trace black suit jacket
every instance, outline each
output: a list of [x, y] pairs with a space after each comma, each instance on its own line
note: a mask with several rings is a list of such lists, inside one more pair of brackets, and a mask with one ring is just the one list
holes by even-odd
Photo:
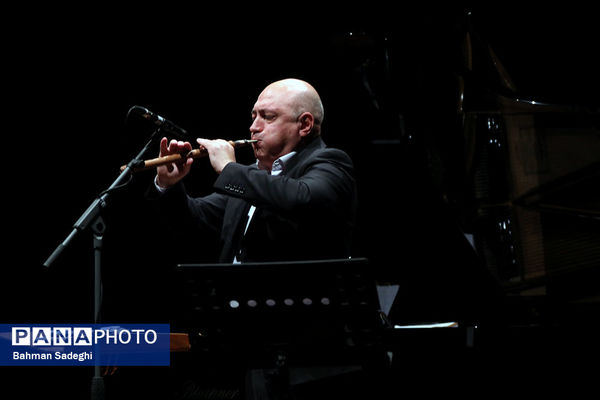
[[[160, 196], [160, 204], [172, 211], [176, 209], [183, 210], [185, 215], [176, 217], [178, 221], [192, 221], [195, 228], [204, 230], [218, 236], [220, 248], [219, 262], [232, 262], [236, 255], [239, 261], [251, 262], [345, 258], [351, 255], [351, 236], [357, 210], [357, 197], [352, 161], [346, 153], [340, 150], [326, 147], [321, 138], [317, 137], [302, 147], [286, 164], [280, 176], [272, 176], [255, 165], [229, 164], [224, 168], [214, 184], [215, 193], [204, 197], [194, 198], [187, 195], [181, 183]], [[247, 231], [244, 235], [248, 212], [252, 204], [257, 207]]]

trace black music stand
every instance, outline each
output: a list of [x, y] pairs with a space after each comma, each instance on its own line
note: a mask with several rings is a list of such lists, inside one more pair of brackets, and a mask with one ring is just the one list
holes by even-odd
[[375, 280], [367, 258], [348, 259], [232, 264], [179, 264], [177, 270], [183, 289], [178, 320], [172, 323], [177, 331], [188, 330], [193, 352], [202, 354], [200, 360], [211, 354], [222, 360], [240, 362], [249, 368], [277, 368], [288, 386], [287, 367], [297, 367], [339, 365], [363, 365], [379, 349], [381, 332], [384, 327], [380, 313]]

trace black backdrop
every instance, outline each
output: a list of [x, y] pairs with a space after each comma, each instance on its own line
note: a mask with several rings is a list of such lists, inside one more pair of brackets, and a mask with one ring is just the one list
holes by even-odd
[[[125, 120], [127, 109], [140, 104], [186, 128], [195, 137], [236, 139], [247, 137], [252, 105], [265, 84], [281, 78], [296, 77], [310, 81], [321, 94], [325, 108], [324, 138], [329, 145], [345, 149], [355, 160], [361, 203], [354, 254], [372, 259], [382, 281], [433, 276], [456, 277], [453, 260], [464, 260], [454, 214], [440, 202], [442, 190], [460, 176], [460, 137], [456, 127], [456, 75], [460, 68], [464, 7], [429, 10], [405, 7], [394, 11], [376, 4], [317, 14], [287, 13], [274, 19], [251, 7], [237, 15], [221, 10], [147, 9], [134, 11], [99, 9], [18, 10], [5, 15], [15, 23], [5, 27], [3, 84], [4, 174], [2, 203], [4, 235], [2, 240], [4, 297], [1, 322], [88, 322], [92, 320], [93, 251], [91, 234], [82, 233], [49, 271], [41, 264], [70, 232], [75, 221], [98, 194], [118, 176], [118, 168], [136, 154], [152, 131], [143, 121]], [[523, 94], [546, 101], [597, 105], [599, 83], [594, 48], [599, 33], [589, 10], [473, 9], [472, 20], [477, 31], [491, 44]], [[212, 246], [178, 257], [157, 228], [155, 217], [140, 200], [153, 174], [139, 174], [128, 188], [113, 196], [106, 212], [105, 311], [111, 318], [125, 322], [161, 322], [169, 318], [164, 302], [170, 298], [168, 267], [174, 262], [210, 259]], [[192, 193], [207, 193], [214, 175], [205, 161], [199, 161], [187, 182]], [[458, 273], [457, 281], [473, 279], [472, 268]], [[408, 268], [417, 261], [426, 268], [419, 273]], [[476, 274], [480, 272], [476, 261], [468, 259]]]
[[[432, 239], [430, 233], [453, 228], [454, 216], [439, 208], [440, 194], [453, 180], [460, 180], [461, 142], [456, 126], [456, 77], [461, 65], [461, 42], [465, 27], [465, 8], [453, 7], [440, 10], [405, 8], [391, 14], [387, 9], [374, 7], [360, 10], [349, 9], [317, 17], [305, 25], [299, 16], [254, 21], [252, 9], [245, 20], [235, 20], [222, 12], [191, 14], [185, 10], [79, 10], [70, 15], [66, 10], [49, 9], [34, 13], [21, 10], [9, 15], [18, 21], [5, 37], [6, 56], [4, 122], [5, 139], [4, 228], [5, 272], [15, 273], [18, 279], [6, 279], [11, 292], [24, 299], [5, 310], [7, 321], [64, 318], [86, 318], [86, 300], [90, 300], [91, 236], [83, 234], [51, 271], [44, 271], [40, 264], [65, 237], [88, 204], [117, 177], [119, 167], [135, 155], [151, 132], [151, 127], [125, 115], [131, 105], [142, 105], [186, 128], [195, 137], [238, 139], [247, 137], [252, 104], [263, 86], [279, 78], [296, 77], [311, 81], [322, 95], [326, 112], [324, 136], [328, 144], [348, 150], [356, 163], [361, 205], [355, 255], [375, 259], [384, 279], [395, 279], [404, 259], [424, 256], [446, 233]], [[476, 32], [493, 47], [524, 96], [561, 103], [595, 104], [598, 82], [592, 47], [597, 34], [589, 13], [578, 10], [474, 9], [470, 20]], [[106, 216], [110, 223], [106, 241], [114, 240], [119, 266], [106, 266], [117, 274], [127, 273], [131, 265], [160, 260], [161, 241], [152, 218], [139, 204], [139, 197], [152, 175], [144, 173], [112, 201]], [[208, 192], [214, 176], [205, 162], [198, 162], [187, 184], [198, 194]]]

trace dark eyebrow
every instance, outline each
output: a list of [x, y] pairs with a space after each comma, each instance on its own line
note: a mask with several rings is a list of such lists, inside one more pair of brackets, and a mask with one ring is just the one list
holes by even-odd
[[257, 110], [255, 109], [254, 108], [251, 112], [252, 117], [253, 116], [257, 114], [263, 114], [263, 115], [268, 113], [278, 115], [278, 110], [273, 108], [261, 108]]

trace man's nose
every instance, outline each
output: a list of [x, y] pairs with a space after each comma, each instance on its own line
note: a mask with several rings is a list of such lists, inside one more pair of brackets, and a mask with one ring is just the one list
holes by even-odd
[[256, 134], [254, 133], [259, 133], [262, 129], [260, 123], [258, 122], [258, 118], [255, 118], [252, 123], [249, 129], [250, 129], [251, 136], [252, 135]]

